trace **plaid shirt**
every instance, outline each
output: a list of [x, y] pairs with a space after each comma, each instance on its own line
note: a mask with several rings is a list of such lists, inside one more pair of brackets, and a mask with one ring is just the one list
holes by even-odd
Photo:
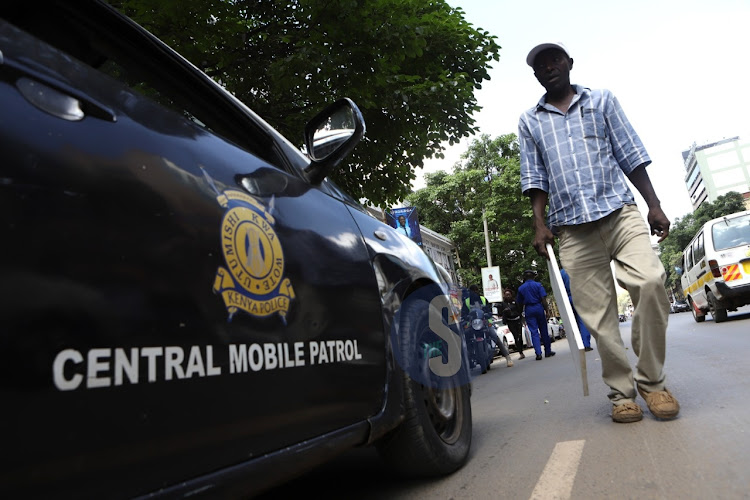
[[533, 188], [548, 192], [548, 223], [551, 228], [567, 225], [575, 225], [599, 220], [627, 204], [636, 204], [625, 178], [637, 167], [651, 163], [648, 154], [613, 94], [607, 90], [593, 90], [574, 84], [576, 93], [567, 112], [563, 114], [542, 97], [537, 105], [524, 113], [519, 120], [519, 136], [521, 152], [521, 186], [524, 193]]

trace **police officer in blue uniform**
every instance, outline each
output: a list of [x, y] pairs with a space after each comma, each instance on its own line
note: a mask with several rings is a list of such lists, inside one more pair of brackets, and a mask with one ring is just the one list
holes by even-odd
[[586, 352], [594, 350], [590, 345], [590, 340], [591, 336], [590, 333], [575, 309], [573, 302], [570, 284], [570, 277], [565, 269], [561, 268], [560, 271], [567, 294], [573, 311]]
[[545, 299], [547, 294], [543, 286], [535, 280], [536, 272], [531, 270], [527, 270], [523, 272], [524, 282], [518, 289], [517, 296], [517, 303], [524, 307], [526, 322], [531, 334], [533, 344], [536, 355], [536, 360], [542, 360], [542, 354], [540, 340], [544, 343], [545, 357], [555, 356], [555, 352], [551, 350], [551, 342], [548, 334], [547, 325], [547, 318], [550, 316], [547, 303]]

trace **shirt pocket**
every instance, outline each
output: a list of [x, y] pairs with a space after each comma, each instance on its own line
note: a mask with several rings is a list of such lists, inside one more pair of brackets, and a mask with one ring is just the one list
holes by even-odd
[[583, 125], [584, 138], [606, 138], [606, 125], [603, 113], [599, 110], [595, 108], [582, 108], [581, 113], [581, 117]]

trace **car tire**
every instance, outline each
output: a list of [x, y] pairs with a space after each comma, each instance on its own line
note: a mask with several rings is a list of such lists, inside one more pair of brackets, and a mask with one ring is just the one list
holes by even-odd
[[[472, 418], [470, 398], [471, 388], [469, 382], [445, 390], [424, 385], [413, 379], [399, 367], [403, 381], [405, 419], [399, 426], [377, 442], [376, 447], [383, 458], [394, 471], [403, 477], [429, 477], [449, 474], [464, 465], [468, 457], [472, 439]], [[401, 322], [402, 339], [400, 348], [406, 357], [412, 356], [414, 349], [419, 349], [419, 338], [429, 331], [428, 320], [429, 303], [418, 299], [411, 306]], [[462, 355], [462, 363], [468, 358]], [[487, 371], [483, 363], [482, 370]]]
[[727, 308], [721, 307], [721, 303], [717, 300], [714, 294], [710, 290], [707, 294], [707, 298], [709, 303], [709, 308], [715, 323], [721, 323], [727, 320]]
[[689, 302], [691, 312], [695, 321], [698, 323], [704, 322], [705, 320], [705, 314], [699, 314], [696, 307], [692, 301], [691, 299]]

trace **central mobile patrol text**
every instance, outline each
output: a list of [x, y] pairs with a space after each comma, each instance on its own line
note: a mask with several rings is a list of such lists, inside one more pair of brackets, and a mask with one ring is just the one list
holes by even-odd
[[[52, 368], [54, 384], [59, 391], [70, 391], [81, 389], [105, 388], [127, 384], [151, 383], [222, 375], [222, 362], [216, 363], [214, 356], [214, 346], [193, 346], [188, 347], [174, 346], [97, 348], [82, 352], [74, 349], [64, 349], [55, 356]], [[232, 344], [226, 346], [224, 361], [228, 360], [228, 373], [234, 374], [362, 360], [356, 340], [326, 340], [308, 342]]]

